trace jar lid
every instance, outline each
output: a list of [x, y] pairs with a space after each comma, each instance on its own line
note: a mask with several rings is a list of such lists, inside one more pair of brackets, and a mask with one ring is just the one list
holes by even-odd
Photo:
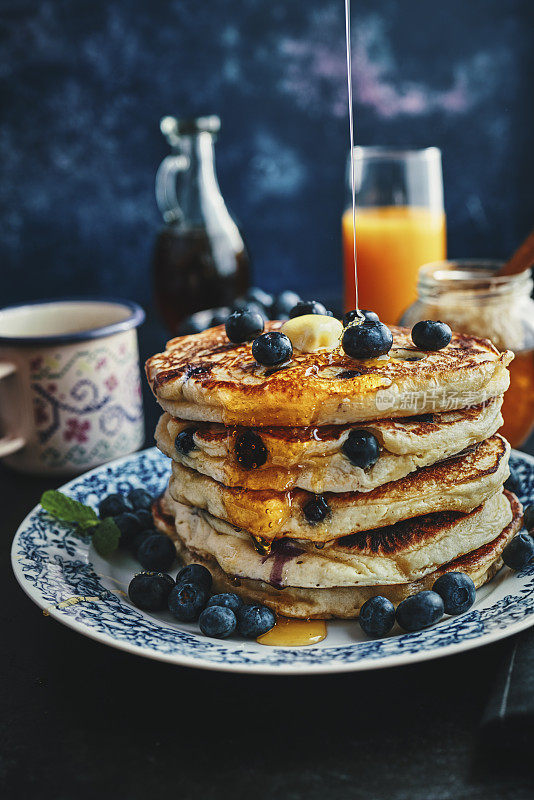
[[465, 260], [431, 262], [420, 267], [418, 275], [418, 290], [421, 297], [425, 297], [428, 293], [459, 292], [485, 292], [489, 295], [498, 295], [517, 291], [530, 293], [532, 286], [532, 279], [530, 271], [511, 275], [499, 275], [499, 270], [504, 263], [494, 260], [463, 259]]

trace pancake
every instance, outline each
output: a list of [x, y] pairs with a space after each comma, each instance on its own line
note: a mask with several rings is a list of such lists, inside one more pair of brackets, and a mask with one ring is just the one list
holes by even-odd
[[[510, 447], [502, 437], [496, 435], [477, 445], [464, 455], [421, 469], [403, 478], [367, 492], [326, 493], [315, 495], [300, 489], [293, 489], [283, 493], [267, 490], [257, 491], [244, 488], [228, 487], [206, 476], [174, 462], [169, 487], [172, 496], [176, 501], [207, 511], [213, 516], [251, 533], [256, 539], [258, 546], [267, 550], [271, 541], [276, 538], [287, 537], [318, 542], [327, 542], [348, 534], [386, 526], [402, 520], [433, 512], [444, 511], [471, 511], [500, 489], [509, 474], [508, 461]], [[320, 522], [309, 522], [304, 514], [309, 502], [319, 499], [326, 504], [326, 517]]]
[[425, 589], [431, 589], [435, 580], [445, 572], [462, 571], [472, 578], [477, 588], [491, 579], [502, 566], [501, 553], [505, 546], [521, 528], [522, 508], [516, 497], [508, 492], [504, 493], [510, 505], [512, 519], [496, 537], [478, 548], [446, 563], [418, 580], [403, 583], [350, 586], [323, 588], [309, 588], [286, 586], [280, 589], [265, 581], [237, 576], [223, 570], [216, 559], [207, 553], [203, 554], [188, 547], [179, 534], [169, 508], [160, 500], [153, 507], [156, 526], [174, 540], [178, 554], [185, 563], [202, 563], [211, 571], [214, 581], [213, 588], [214, 592], [235, 591], [246, 601], [265, 604], [281, 615], [299, 618], [353, 618], [358, 616], [360, 608], [366, 600], [375, 595], [384, 595], [396, 604], [407, 597]]
[[[351, 360], [340, 348], [306, 353], [295, 351], [290, 362], [273, 370], [257, 365], [252, 356], [250, 343], [239, 345], [229, 343], [222, 325], [197, 334], [170, 340], [164, 353], [153, 355], [146, 363], [146, 372], [151, 387], [161, 406], [173, 416], [182, 419], [252, 426], [300, 426], [339, 424], [452, 410], [478, 404], [503, 393], [510, 384], [507, 367], [514, 355], [508, 350], [501, 354], [489, 340], [453, 333], [450, 345], [436, 352], [421, 352], [414, 347], [408, 329], [392, 327], [393, 347], [388, 356], [364, 361]], [[265, 330], [278, 330], [282, 322], [267, 322]]]
[[[166, 413], [160, 418], [155, 435], [157, 445], [163, 453], [179, 463], [230, 487], [240, 486], [255, 490], [269, 489], [283, 491], [297, 487], [314, 493], [330, 492], [369, 491], [388, 482], [397, 480], [416, 470], [454, 455], [496, 433], [503, 422], [501, 413], [502, 397], [496, 397], [484, 404], [466, 409], [423, 416], [361, 423], [357, 428], [369, 430], [375, 435], [381, 446], [380, 458], [372, 468], [364, 469], [354, 466], [343, 453], [342, 447], [354, 426], [349, 425], [296, 428], [269, 427], [249, 429], [235, 426], [230, 427], [215, 423], [195, 423], [194, 447], [187, 455], [177, 451], [174, 445], [176, 435], [193, 424], [189, 421], [177, 420]], [[243, 469], [236, 454], [236, 442], [249, 430], [261, 438], [266, 451], [265, 463], [253, 469]]]
[[276, 541], [269, 555], [260, 555], [254, 547], [250, 535], [208, 514], [167, 498], [166, 506], [174, 516], [176, 533], [187, 548], [205, 557], [214, 558], [224, 572], [236, 576], [260, 580], [280, 588], [291, 586], [310, 588], [401, 583], [420, 579], [440, 566], [493, 540], [512, 519], [509, 500], [499, 491], [471, 513], [445, 512], [426, 515], [387, 527], [342, 538], [329, 547], [318, 551], [309, 541], [284, 539]]

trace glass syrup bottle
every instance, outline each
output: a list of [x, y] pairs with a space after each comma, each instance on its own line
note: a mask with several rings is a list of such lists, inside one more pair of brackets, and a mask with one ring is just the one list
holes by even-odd
[[184, 318], [197, 311], [232, 304], [235, 298], [245, 292], [249, 285], [249, 257], [240, 232], [226, 206], [217, 181], [214, 160], [214, 139], [220, 128], [220, 120], [216, 115], [191, 119], [163, 118], [159, 126], [173, 153], [162, 161], [156, 176], [156, 199], [165, 223], [157, 237], [153, 255], [153, 274], [156, 305], [165, 324], [171, 333], [175, 334]]

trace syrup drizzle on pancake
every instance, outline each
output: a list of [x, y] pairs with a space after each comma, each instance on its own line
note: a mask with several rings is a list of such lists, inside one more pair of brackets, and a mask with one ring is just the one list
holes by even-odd
[[272, 557], [273, 561], [270, 576], [270, 583], [276, 588], [283, 588], [282, 575], [284, 565], [305, 552], [303, 549], [298, 547], [290, 541], [284, 539], [275, 541], [272, 545], [271, 551], [262, 561], [263, 564]]

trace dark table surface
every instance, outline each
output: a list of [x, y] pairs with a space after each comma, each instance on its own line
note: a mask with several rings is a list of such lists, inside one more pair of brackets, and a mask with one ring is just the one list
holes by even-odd
[[[21, 476], [0, 467], [1, 551], [3, 570], [0, 585], [4, 668], [0, 691], [0, 793], [7, 798], [49, 797], [61, 800], [126, 797], [144, 800], [148, 797], [215, 798], [367, 798], [414, 800], [418, 798], [533, 798], [532, 757], [508, 750], [504, 741], [489, 749], [478, 734], [481, 717], [497, 672], [511, 646], [511, 639], [467, 653], [412, 666], [342, 675], [311, 677], [259, 677], [195, 671], [132, 656], [87, 639], [46, 616], [22, 593], [11, 572], [9, 554], [12, 537], [22, 518], [37, 503], [43, 490], [57, 485], [57, 481]], [[159, 347], [165, 336], [154, 326], [147, 327], [141, 337], [142, 356]], [[158, 410], [148, 394], [145, 399], [149, 445]], [[525, 449], [534, 453], [533, 439]]]

